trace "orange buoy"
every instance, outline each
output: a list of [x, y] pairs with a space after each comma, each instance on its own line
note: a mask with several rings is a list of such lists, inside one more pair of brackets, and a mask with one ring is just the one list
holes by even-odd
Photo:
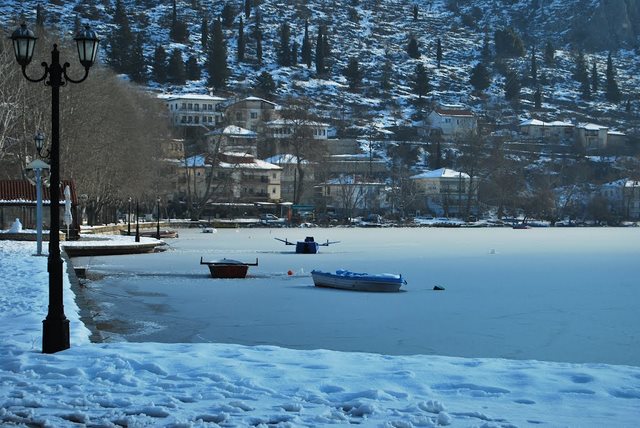
[[293, 275], [293, 271], [292, 270], [288, 270], [287, 274], [290, 276]]

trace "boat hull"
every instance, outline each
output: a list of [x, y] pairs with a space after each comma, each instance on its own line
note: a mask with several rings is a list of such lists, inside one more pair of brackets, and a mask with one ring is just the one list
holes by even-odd
[[298, 241], [296, 244], [296, 253], [305, 254], [315, 254], [317, 253], [319, 249], [319, 245], [317, 242], [313, 241]]
[[347, 276], [337, 275], [329, 273], [316, 271], [312, 271], [311, 273], [315, 287], [331, 288], [356, 291], [379, 292], [396, 292], [400, 291], [401, 286], [406, 283], [401, 276], [394, 278], [390, 278], [363, 276]]
[[243, 265], [233, 264], [229, 265], [221, 264], [210, 264], [208, 265], [210, 272], [212, 278], [245, 278], [248, 270], [248, 265]]

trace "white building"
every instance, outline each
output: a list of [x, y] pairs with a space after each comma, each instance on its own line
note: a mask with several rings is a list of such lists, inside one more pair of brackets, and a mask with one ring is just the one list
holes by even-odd
[[162, 95], [158, 97], [163, 99], [169, 109], [172, 125], [178, 127], [182, 126], [189, 127], [198, 127], [203, 126], [207, 128], [215, 128], [222, 122], [223, 116], [222, 106], [226, 100], [220, 97], [198, 94], [184, 94], [182, 95]]
[[417, 193], [422, 196], [424, 203], [424, 207], [436, 215], [440, 216], [461, 215], [466, 209], [469, 197], [475, 200], [477, 196], [477, 187], [473, 187], [470, 195], [471, 180], [469, 175], [465, 173], [445, 168], [440, 169], [429, 171], [410, 177], [414, 182]]
[[477, 130], [477, 119], [472, 111], [460, 105], [440, 105], [433, 110], [428, 116], [428, 123], [431, 134], [435, 131], [439, 132], [446, 137], [461, 137], [475, 133]]
[[310, 137], [316, 140], [327, 140], [330, 125], [321, 122], [309, 121], [296, 121], [284, 119], [277, 119], [271, 121], [266, 124], [270, 136], [275, 139], [285, 139], [290, 138], [297, 132], [303, 128], [308, 131]]

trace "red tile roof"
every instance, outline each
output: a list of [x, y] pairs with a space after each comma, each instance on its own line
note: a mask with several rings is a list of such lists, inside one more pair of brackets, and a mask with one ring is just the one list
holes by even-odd
[[436, 108], [434, 111], [442, 116], [457, 116], [472, 117], [475, 115], [470, 110], [462, 109], [452, 109]]
[[[0, 180], [0, 203], [5, 205], [10, 204], [14, 205], [21, 203], [35, 203], [37, 199], [36, 192], [36, 187], [27, 180]], [[64, 186], [69, 185], [71, 192], [71, 197], [72, 205], [78, 205], [77, 195], [74, 181], [67, 180], [63, 180], [60, 193], [61, 203], [64, 203]], [[43, 186], [43, 194], [42, 199], [48, 203], [50, 199], [49, 187]]]

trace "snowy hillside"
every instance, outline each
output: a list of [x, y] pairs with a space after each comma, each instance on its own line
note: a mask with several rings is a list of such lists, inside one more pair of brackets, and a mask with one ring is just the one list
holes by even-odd
[[[268, 70], [277, 84], [276, 97], [304, 95], [316, 99], [321, 115], [334, 119], [348, 117], [387, 124], [410, 125], [416, 119], [414, 82], [416, 65], [423, 62], [428, 72], [432, 90], [427, 97], [428, 101], [469, 104], [477, 111], [491, 109], [499, 113], [510, 108], [504, 97], [504, 76], [492, 67], [493, 82], [483, 97], [471, 96], [470, 71], [481, 59], [481, 50], [486, 37], [492, 47], [495, 29], [513, 26], [522, 39], [526, 53], [522, 57], [505, 60], [522, 78], [521, 104], [508, 116], [530, 117], [535, 87], [528, 83], [532, 47], [536, 47], [539, 72], [545, 79], [541, 86], [544, 107], [534, 115], [550, 118], [598, 121], [625, 132], [631, 131], [640, 108], [637, 91], [640, 81], [640, 29], [636, 19], [640, 10], [640, 2], [633, 0], [417, 0], [355, 0], [338, 2], [282, 0], [256, 0], [248, 18], [240, 2], [234, 2], [235, 17], [231, 26], [224, 29], [230, 73], [225, 95], [254, 93], [257, 75]], [[134, 33], [139, 32], [144, 36], [147, 71], [151, 75], [151, 59], [156, 46], [163, 45], [167, 52], [175, 48], [182, 49], [184, 58], [194, 54], [203, 68], [207, 59], [201, 43], [201, 23], [206, 15], [209, 25], [221, 15], [225, 2], [207, 0], [177, 1], [177, 14], [190, 30], [188, 42], [181, 44], [172, 42], [169, 35], [172, 1], [123, 0]], [[104, 38], [103, 61], [108, 55], [115, 0], [51, 0], [45, 7], [45, 22], [66, 29], [72, 29], [77, 15], [94, 26]], [[291, 41], [301, 46], [306, 19], [309, 23], [309, 33], [313, 48], [319, 26], [326, 26], [330, 51], [327, 61], [329, 72], [319, 78], [313, 66], [300, 65], [280, 67], [277, 60], [280, 26], [285, 22], [291, 27]], [[587, 101], [582, 100], [579, 83], [572, 78], [575, 49], [584, 49], [589, 70], [594, 62], [603, 82], [608, 53], [611, 49], [623, 100], [618, 105], [605, 102], [602, 90]], [[15, 20], [4, 30], [11, 31], [21, 13], [34, 23], [37, 0], [3, 2], [0, 13]], [[176, 88], [149, 81], [149, 86], [165, 92], [207, 92], [206, 70], [201, 79]], [[350, 58], [357, 58], [364, 79], [357, 91], [349, 91], [344, 72]], [[258, 14], [263, 37], [262, 66], [256, 59], [256, 43], [252, 36]], [[240, 17], [244, 22], [246, 56], [243, 62], [237, 62], [238, 28]], [[542, 50], [548, 41], [556, 48], [556, 61], [553, 66], [542, 63]], [[420, 58], [413, 59], [406, 52], [411, 36], [418, 42]], [[385, 60], [391, 65], [388, 90], [382, 87]], [[439, 68], [436, 59], [436, 40], [441, 39], [443, 57]]]

